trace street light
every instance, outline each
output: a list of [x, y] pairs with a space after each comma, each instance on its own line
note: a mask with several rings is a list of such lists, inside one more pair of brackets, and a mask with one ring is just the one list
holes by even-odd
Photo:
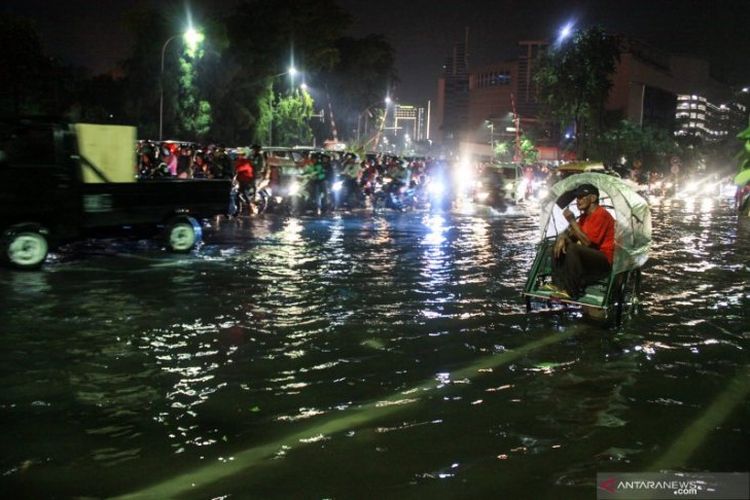
[[495, 157], [494, 156], [494, 122], [491, 120], [485, 120], [486, 127], [487, 126], [490, 130], [490, 140], [491, 156]]
[[[364, 115], [369, 112], [369, 110], [381, 102], [377, 101], [365, 107], [358, 115], [357, 132], [357, 142], [360, 143], [361, 132], [361, 120]], [[388, 94], [382, 102], [384, 103], [386, 108], [392, 104], [392, 100]], [[365, 118], [365, 123], [364, 132], [366, 136], [367, 134], [368, 125], [369, 119], [368, 121], [369, 113]]]
[[190, 52], [193, 53], [197, 50], [198, 45], [205, 39], [204, 35], [192, 27], [190, 27], [184, 34], [177, 34], [172, 36], [166, 40], [162, 47], [161, 54], [160, 77], [160, 94], [159, 117], [159, 140], [161, 141], [163, 137], [163, 114], [164, 92], [163, 78], [164, 78], [165, 52], [169, 43], [176, 38], [182, 36], [185, 44]]
[[573, 33], [574, 23], [571, 21], [569, 21], [560, 29], [557, 37], [556, 44], [558, 47], [562, 45], [565, 40], [571, 37]]
[[[294, 65], [291, 65], [286, 71], [271, 76], [271, 80], [289, 74], [291, 81], [291, 88], [295, 87], [294, 86], [294, 77], [299, 73], [300, 73]], [[269, 125], [269, 146], [272, 146], [273, 142], [273, 130], [274, 108], [274, 104], [275, 94], [272, 87], [273, 95], [270, 104], [271, 115]], [[301, 90], [306, 91], [307, 87], [306, 83], [302, 83], [300, 87]]]

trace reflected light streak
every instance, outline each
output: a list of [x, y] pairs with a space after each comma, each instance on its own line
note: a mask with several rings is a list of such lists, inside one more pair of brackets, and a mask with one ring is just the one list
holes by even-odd
[[430, 232], [425, 237], [423, 241], [425, 244], [432, 245], [438, 245], [446, 240], [444, 233], [447, 229], [444, 224], [445, 220], [443, 216], [439, 215], [434, 215], [436, 216], [427, 217], [423, 224], [429, 228]]
[[[215, 462], [144, 489], [124, 495], [118, 498], [171, 498], [191, 492], [198, 495], [199, 488], [206, 487], [238, 474], [248, 474], [248, 469], [278, 455], [279, 450], [287, 450], [293, 446], [319, 440], [334, 433], [346, 431], [398, 412], [402, 409], [412, 406], [404, 403], [403, 392], [427, 392], [436, 390], [436, 381], [431, 378], [421, 384], [404, 391], [400, 391], [387, 398], [365, 404], [347, 411], [345, 415], [332, 417], [292, 434], [267, 444], [238, 451], [229, 462]], [[585, 328], [577, 325], [564, 332], [556, 332], [512, 350], [507, 350], [499, 354], [484, 357], [469, 365], [452, 373], [451, 379], [474, 379], [488, 372], [487, 369], [502, 366], [525, 356], [531, 352], [568, 339], [576, 335]]]
[[750, 393], [750, 368], [745, 368], [727, 385], [725, 390], [719, 395], [700, 417], [681, 434], [667, 452], [654, 463], [648, 470], [655, 471], [669, 469], [676, 470], [684, 467], [692, 456], [705, 441], [709, 435], [713, 434], [740, 404], [744, 402]]

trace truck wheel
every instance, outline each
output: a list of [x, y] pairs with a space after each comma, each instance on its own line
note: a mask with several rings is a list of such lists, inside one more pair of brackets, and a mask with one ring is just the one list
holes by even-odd
[[38, 226], [29, 225], [27, 226], [19, 226], [8, 229], [3, 235], [2, 242], [2, 251], [3, 259], [12, 266], [19, 269], [35, 269], [40, 267], [46, 259], [48, 253], [49, 247], [47, 239], [42, 228]]
[[188, 252], [194, 248], [196, 244], [200, 242], [202, 238], [202, 229], [198, 221], [191, 217], [180, 217], [168, 223], [167, 230], [167, 243], [171, 251], [180, 253], [184, 253]]

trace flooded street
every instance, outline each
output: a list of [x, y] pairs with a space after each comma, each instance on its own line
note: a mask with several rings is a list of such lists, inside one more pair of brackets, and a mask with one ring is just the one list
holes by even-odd
[[88, 241], [61, 250], [41, 272], [0, 271], [0, 329], [4, 346], [0, 359], [0, 415], [4, 424], [0, 486], [14, 498], [134, 496], [148, 498], [362, 498], [594, 498], [596, 472], [670, 470], [726, 472], [750, 470], [747, 448], [750, 437], [750, 356], [750, 220], [738, 221], [728, 202], [660, 203], [653, 207], [653, 248], [643, 273], [642, 312], [618, 330], [607, 330], [573, 312], [525, 314], [520, 295], [538, 238], [537, 212], [527, 207], [503, 216], [411, 213], [361, 213], [295, 218], [269, 216], [214, 222], [204, 247], [190, 255], [174, 256], [149, 243]]

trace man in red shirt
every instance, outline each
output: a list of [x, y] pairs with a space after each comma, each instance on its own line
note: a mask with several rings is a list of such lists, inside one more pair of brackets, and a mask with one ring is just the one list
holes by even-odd
[[599, 205], [599, 190], [591, 184], [582, 184], [576, 192], [576, 205], [581, 215], [577, 220], [572, 212], [567, 208], [562, 212], [569, 224], [568, 229], [562, 233], [555, 243], [552, 257], [552, 280], [554, 285], [563, 290], [573, 300], [585, 294], [585, 287], [607, 276], [611, 271], [615, 247], [615, 220], [607, 210]]
[[240, 205], [240, 198], [243, 197], [249, 211], [249, 205], [253, 200], [255, 192], [254, 185], [254, 169], [252, 164], [248, 158], [247, 151], [240, 148], [235, 164], [235, 170], [234, 183], [230, 198], [230, 202], [228, 212], [228, 216], [233, 217], [239, 215]]

